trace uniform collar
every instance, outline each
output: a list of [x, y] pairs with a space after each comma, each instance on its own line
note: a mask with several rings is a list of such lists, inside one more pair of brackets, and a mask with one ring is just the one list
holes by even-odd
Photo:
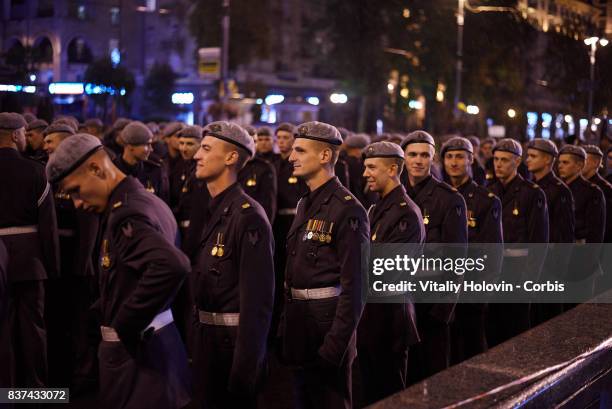
[[400, 184], [391, 191], [385, 196], [380, 199], [373, 209], [371, 218], [373, 222], [382, 214], [385, 212], [395, 204], [402, 202], [406, 191], [404, 187]]
[[459, 192], [463, 195], [469, 191], [467, 190], [471, 190], [471, 189], [475, 183], [472, 179], [471, 177], [468, 177], [467, 181], [465, 182], [461, 185], [456, 188]]
[[535, 182], [539, 185], [546, 185], [553, 184], [555, 181], [556, 183], [556, 177], [553, 172], [552, 170], [545, 175], [545, 176]]
[[236, 191], [239, 187], [239, 183], [235, 182], [209, 201], [209, 209], [211, 213], [215, 211], [215, 209], [219, 207], [223, 202], [226, 197], [231, 196], [232, 192]]
[[2, 147], [4, 148], [0, 148], [0, 155], [4, 157], [21, 157], [21, 154], [16, 149], [8, 147]]

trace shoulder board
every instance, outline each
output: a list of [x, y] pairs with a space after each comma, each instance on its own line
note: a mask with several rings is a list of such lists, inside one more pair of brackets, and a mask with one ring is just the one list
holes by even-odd
[[349, 201], [353, 199], [353, 197], [349, 195], [345, 195], [347, 196], [344, 196], [344, 200], [347, 201]]
[[400, 202], [399, 205], [401, 207], [405, 207], [407, 204], [407, 202], [403, 201], [404, 202]]
[[539, 185], [534, 183], [532, 186], [532, 187], [536, 189], [539, 188]]
[[119, 202], [115, 202], [112, 206], [113, 211], [114, 210], [122, 206], [123, 204], [123, 202], [121, 201], [117, 201]]
[[247, 209], [251, 207], [251, 204], [248, 202], [246, 202], [241, 205], [242, 209]]
[[489, 192], [487, 196], [490, 198], [494, 198], [496, 196], [491, 192]]

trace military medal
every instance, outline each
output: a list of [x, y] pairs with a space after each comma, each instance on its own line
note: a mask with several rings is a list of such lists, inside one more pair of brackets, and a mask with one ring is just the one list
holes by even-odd
[[429, 216], [427, 211], [425, 211], [423, 217], [423, 221], [424, 225], [428, 225], [429, 223]]
[[211, 255], [213, 256], [217, 256], [219, 254], [220, 246], [219, 248], [220, 242], [220, 237], [221, 233], [218, 233], [217, 236], [216, 243], [212, 249], [211, 251]]
[[326, 235], [325, 240], [328, 245], [331, 241], [332, 237], [331, 235], [334, 223], [332, 221], [330, 224], [330, 227]]
[[518, 216], [519, 215], [519, 211], [516, 205], [516, 201], [514, 204], [514, 208], [512, 212], [512, 213], [514, 216]]
[[184, 193], [188, 192], [188, 189], [185, 185], [182, 189], [183, 194]]
[[297, 182], [297, 178], [298, 177], [293, 176], [289, 177], [288, 182], [290, 184], [296, 184]]
[[254, 174], [253, 177], [249, 178], [246, 183], [247, 186], [250, 187], [256, 186], [256, 177]]
[[147, 186], [146, 190], [151, 193], [155, 193], [155, 190], [150, 181], [147, 181]]
[[[326, 242], [326, 236], [328, 236], [324, 233], [322, 231], [319, 235], [319, 242], [324, 243]], [[325, 229], [325, 222], [322, 222], [321, 230], [324, 231]]]
[[468, 226], [472, 228], [476, 227], [476, 220], [473, 216], [473, 211], [469, 210], [471, 211], [468, 211]]
[[104, 269], [108, 269], [110, 266], [111, 262], [110, 257], [108, 251], [109, 244], [107, 239], [104, 239], [103, 244], [103, 254], [101, 262], [101, 264]]
[[377, 226], [375, 231], [371, 238], [372, 241], [376, 241], [377, 236], [377, 232], [380, 226], [380, 222]]

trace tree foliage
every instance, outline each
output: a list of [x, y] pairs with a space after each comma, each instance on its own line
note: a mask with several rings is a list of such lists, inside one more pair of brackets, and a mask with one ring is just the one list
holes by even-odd
[[[107, 104], [111, 101], [123, 107], [127, 107], [131, 94], [135, 86], [135, 80], [133, 74], [125, 67], [121, 65], [114, 65], [111, 60], [107, 57], [95, 61], [89, 65], [84, 75], [84, 82], [87, 83], [106, 86], [115, 90], [114, 94], [107, 92], [91, 95], [92, 100], [98, 105], [106, 108]], [[125, 94], [121, 95], [120, 89], [125, 89]]]
[[144, 82], [144, 90], [143, 113], [146, 116], [154, 116], [159, 117], [170, 116], [177, 111], [176, 107], [171, 100], [172, 93], [174, 92], [175, 83], [178, 76], [168, 64], [162, 64], [156, 63], [151, 68]]

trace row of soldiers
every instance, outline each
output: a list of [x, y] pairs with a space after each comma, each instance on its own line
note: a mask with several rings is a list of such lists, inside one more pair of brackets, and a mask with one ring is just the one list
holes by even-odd
[[[10, 320], [1, 320], [13, 338], [2, 344], [9, 364], [2, 385], [48, 386], [46, 344], [49, 339], [49, 367], [68, 369], [67, 379], [76, 389], [91, 377], [96, 365], [96, 350], [90, 347], [91, 332], [102, 339], [98, 347], [100, 397], [108, 407], [182, 407], [192, 399], [192, 378], [196, 401], [203, 407], [253, 407], [266, 378], [268, 349], [273, 346], [280, 360], [293, 371], [296, 407], [352, 407], [352, 362], [358, 357], [365, 403], [371, 403], [519, 333], [559, 312], [543, 308], [532, 311], [528, 305], [362, 304], [361, 246], [365, 243], [542, 243], [601, 242], [610, 237], [611, 185], [596, 174], [604, 155], [597, 147], [563, 146], [560, 151], [551, 141], [537, 139], [526, 145], [527, 159], [523, 161], [523, 147], [513, 139], [481, 143], [484, 160], [491, 144], [490, 157], [481, 168], [474, 141], [455, 136], [442, 144], [436, 164], [436, 141], [424, 131], [373, 143], [365, 134], [349, 135], [328, 124], [313, 122], [300, 125], [282, 124], [275, 130], [245, 128], [229, 122], [214, 122], [203, 128], [170, 122], [162, 128], [120, 118], [105, 135], [98, 123], [82, 128], [73, 118], [60, 118], [50, 125], [34, 119], [28, 124], [17, 114], [1, 113], [0, 118], [0, 172], [3, 188], [0, 234], [6, 249]], [[526, 257], [518, 251], [509, 256], [508, 264]], [[68, 354], [54, 353], [61, 346], [69, 345]], [[60, 280], [45, 280], [61, 274]]]

